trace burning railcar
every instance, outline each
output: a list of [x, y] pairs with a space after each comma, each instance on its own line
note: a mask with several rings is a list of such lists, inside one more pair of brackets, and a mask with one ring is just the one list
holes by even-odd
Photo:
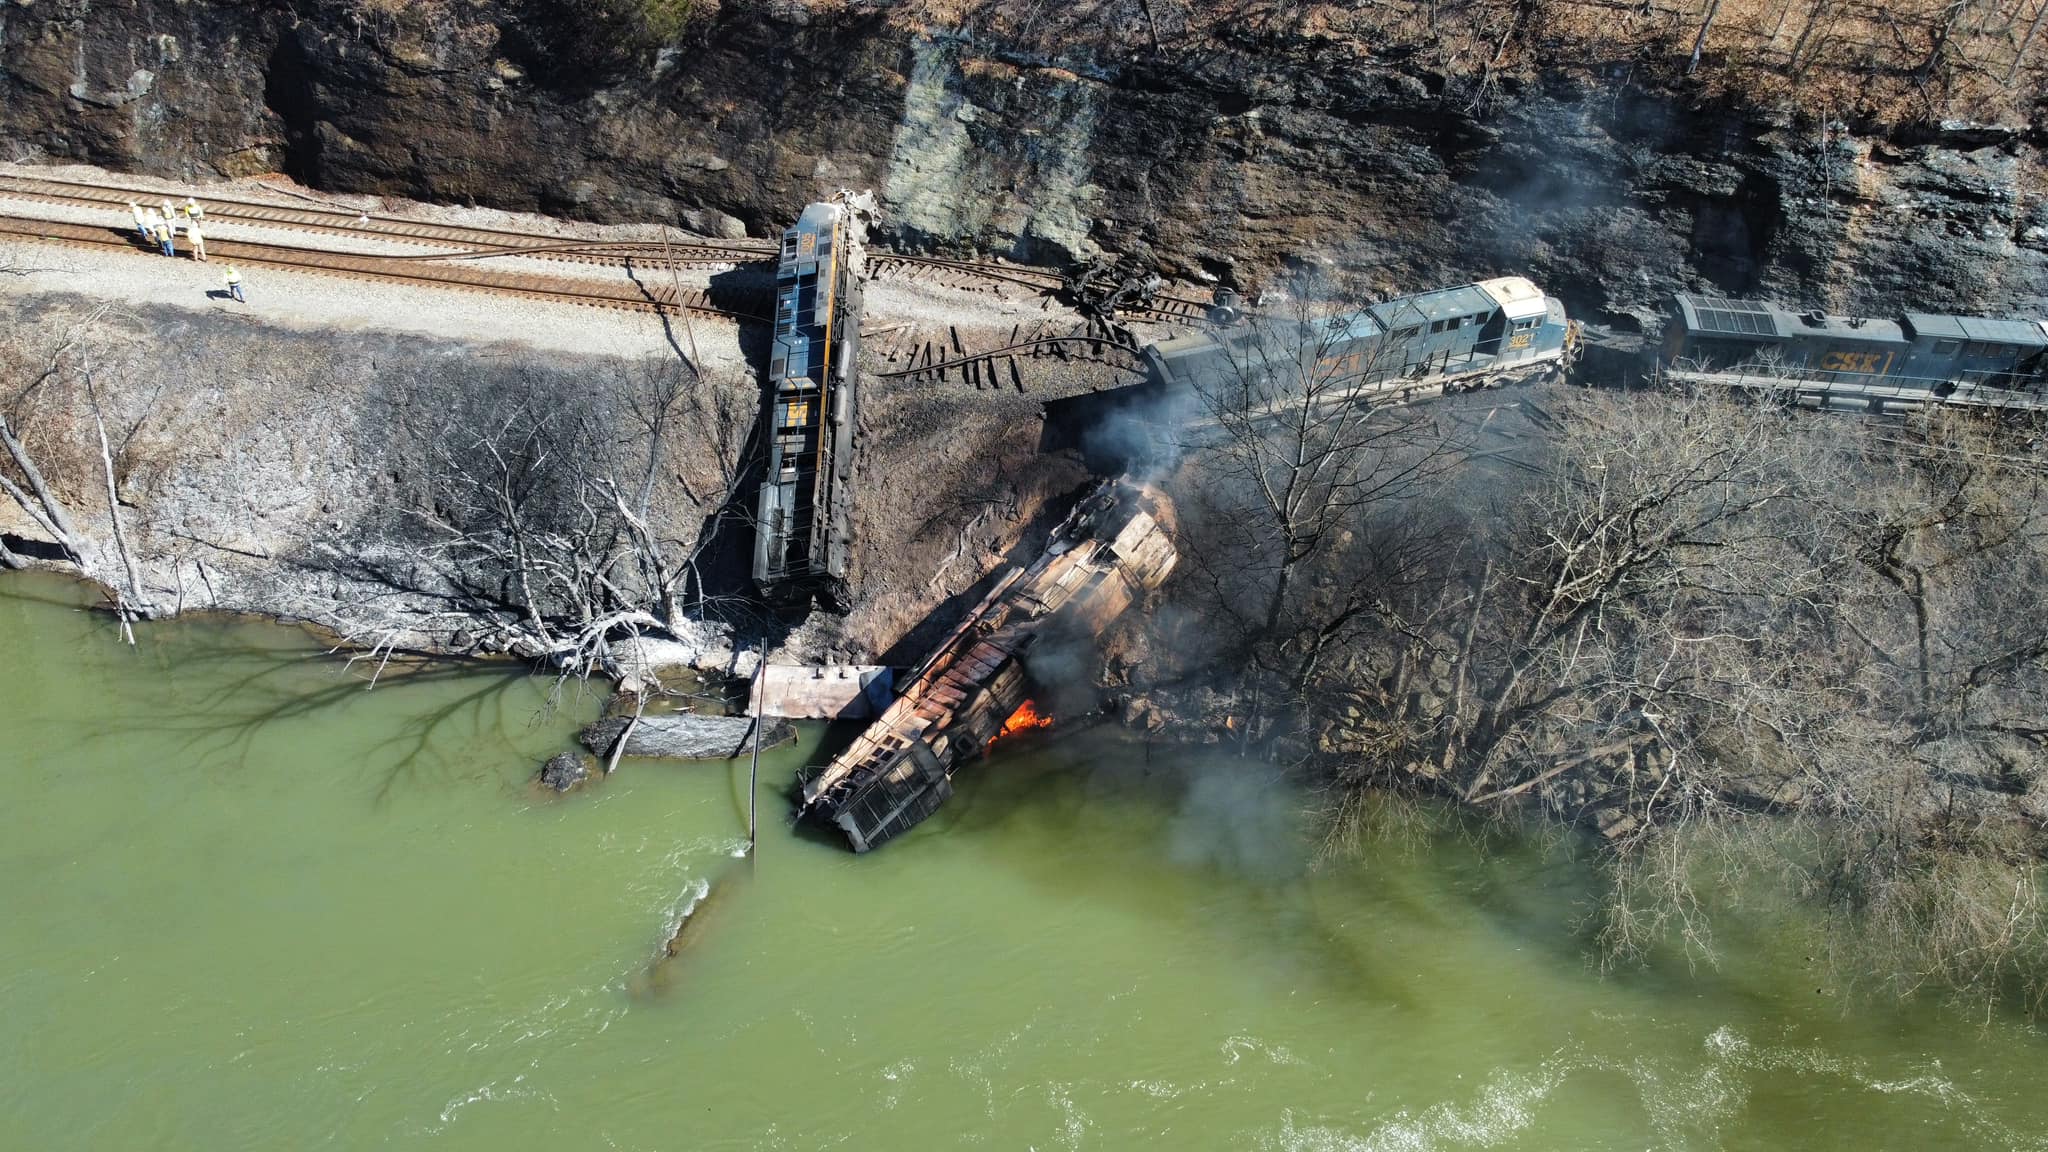
[[1035, 644], [1056, 630], [1099, 635], [1143, 592], [1159, 587], [1173, 571], [1179, 557], [1158, 518], [1164, 514], [1164, 496], [1122, 481], [1106, 484], [1081, 502], [1052, 535], [1042, 556], [1028, 569], [1011, 568], [984, 599], [905, 681], [898, 698], [846, 749], [802, 783], [799, 817], [841, 830], [855, 852], [865, 852], [927, 819], [951, 794], [954, 769], [981, 756], [1028, 701], [1030, 652]]

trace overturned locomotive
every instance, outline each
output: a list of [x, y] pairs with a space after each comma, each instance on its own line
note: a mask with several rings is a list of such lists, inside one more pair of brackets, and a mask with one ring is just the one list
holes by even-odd
[[1360, 310], [1329, 317], [1257, 322], [1182, 335], [1147, 346], [1143, 351], [1148, 377], [1155, 386], [1209, 389], [1252, 365], [1314, 355], [1318, 372], [1339, 382], [1357, 381], [1353, 393], [1384, 393], [1400, 399], [1559, 377], [1576, 354], [1577, 330], [1560, 302], [1523, 277], [1504, 277], [1387, 300]]
[[1763, 382], [1792, 389], [1801, 399], [1862, 401], [1877, 406], [1938, 401], [1995, 406], [2040, 407], [2048, 374], [2048, 324], [2035, 320], [1998, 319], [1909, 311], [1894, 319], [1836, 316], [1817, 311], [1794, 313], [1770, 303], [1700, 294], [1681, 294], [1673, 298], [1661, 356], [1661, 369], [1669, 377], [1706, 383], [1733, 384]]
[[766, 472], [759, 491], [752, 576], [759, 591], [772, 603], [807, 606], [814, 599], [841, 610], [849, 599], [845, 583], [852, 535], [854, 445], [865, 228], [870, 207], [867, 197], [841, 193], [830, 202], [811, 204], [783, 238], [777, 270], [773, 339], [767, 385]]

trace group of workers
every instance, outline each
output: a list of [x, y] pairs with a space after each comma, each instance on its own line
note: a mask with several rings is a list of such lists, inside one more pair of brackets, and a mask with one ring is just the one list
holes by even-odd
[[[145, 244], [157, 246], [167, 258], [178, 254], [175, 241], [181, 229], [188, 240], [194, 260], [208, 262], [203, 231], [205, 215], [203, 206], [194, 198], [189, 197], [182, 208], [175, 207], [169, 199], [162, 200], [161, 209], [134, 202], [130, 204], [136, 228]], [[223, 282], [230, 296], [238, 302], [246, 303], [240, 271], [230, 263], [223, 276]]]

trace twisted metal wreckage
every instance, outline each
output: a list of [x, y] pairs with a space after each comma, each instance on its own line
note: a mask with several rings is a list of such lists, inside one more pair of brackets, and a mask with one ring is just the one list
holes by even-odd
[[1030, 652], [1053, 635], [1097, 637], [1143, 593], [1161, 586], [1179, 559], [1160, 518], [1170, 515], [1165, 497], [1151, 489], [1120, 480], [1107, 483], [1083, 500], [1052, 534], [1043, 555], [1028, 569], [1011, 568], [981, 602], [904, 683], [898, 698], [846, 749], [803, 784], [798, 816], [841, 830], [855, 852], [864, 852], [924, 821], [952, 794], [951, 772], [983, 754], [1011, 718], [1028, 706]]

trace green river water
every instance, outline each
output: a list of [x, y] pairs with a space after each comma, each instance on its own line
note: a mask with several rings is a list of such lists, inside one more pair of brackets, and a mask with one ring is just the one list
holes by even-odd
[[[545, 684], [503, 672], [451, 670], [364, 684], [296, 631], [251, 623], [148, 626], [131, 652], [65, 583], [0, 577], [0, 1149], [1056, 1149], [2048, 1149], [2048, 1038], [2009, 1020], [1982, 1026], [1927, 1007], [1869, 1007], [1826, 994], [1800, 956], [1737, 940], [1719, 968], [1690, 973], [1680, 961], [1601, 979], [1570, 928], [1589, 880], [1582, 867], [1526, 847], [1479, 848], [1468, 838], [1311, 869], [1289, 795], [1228, 760], [1084, 735], [963, 772], [960, 793], [927, 827], [867, 858], [789, 831], [783, 789], [822, 733], [763, 759], [761, 851], [751, 868], [732, 857], [744, 834], [745, 766], [628, 762], [615, 778], [562, 800], [537, 796], [528, 775], [598, 708], [580, 695], [540, 720]], [[659, 942], [713, 879], [730, 874], [683, 955], [649, 978]]]

